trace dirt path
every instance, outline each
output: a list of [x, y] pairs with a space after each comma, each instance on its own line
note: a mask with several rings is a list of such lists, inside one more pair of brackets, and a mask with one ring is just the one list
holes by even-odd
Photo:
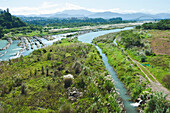
[[[151, 86], [151, 89], [154, 91], [158, 92], [162, 92], [167, 95], [166, 99], [169, 100], [170, 100], [170, 91], [167, 90], [169, 89], [167, 89], [163, 86], [162, 85], [162, 84], [158, 82], [156, 78], [151, 74], [149, 70], [142, 65], [137, 61], [133, 59], [128, 55], [128, 56], [131, 60], [133, 62], [136, 64], [137, 64], [137, 65], [140, 69], [150, 82]], [[155, 82], [150, 79], [149, 77], [141, 67], [142, 67], [152, 76], [155, 81]]]

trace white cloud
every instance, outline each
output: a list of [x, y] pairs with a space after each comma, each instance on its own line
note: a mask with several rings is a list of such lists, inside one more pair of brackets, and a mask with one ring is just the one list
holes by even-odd
[[[37, 14], [49, 14], [59, 12], [66, 10], [75, 9], [75, 10], [78, 9], [86, 9], [82, 7], [74, 4], [69, 3], [61, 4], [55, 4], [51, 2], [44, 2], [38, 7], [9, 7], [11, 13], [17, 15], [22, 15]], [[0, 9], [4, 9], [5, 11], [6, 7], [0, 7]]]
[[[49, 2], [44, 2], [37, 7], [9, 7], [11, 13], [15, 15], [21, 15], [38, 14], [50, 14], [63, 11], [65, 10], [69, 10], [74, 9], [74, 10], [79, 9], [83, 9], [88, 10], [94, 12], [102, 12], [107, 11], [119, 13], [134, 13], [139, 12], [150, 13], [154, 13], [157, 11], [152, 10], [148, 10], [142, 9], [138, 10], [134, 10], [126, 9], [128, 10], [123, 10], [119, 8], [110, 9], [104, 10], [106, 9], [93, 9], [95, 8], [88, 9], [71, 3], [67, 3], [69, 2], [62, 4], [64, 3], [55, 4], [57, 3]], [[0, 8], [1, 9], [5, 9], [7, 8], [1, 7]]]

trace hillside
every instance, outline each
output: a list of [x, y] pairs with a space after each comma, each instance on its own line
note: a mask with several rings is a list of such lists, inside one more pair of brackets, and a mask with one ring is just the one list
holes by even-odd
[[7, 9], [7, 11], [1, 12], [0, 17], [0, 26], [4, 27], [2, 28], [7, 28], [7, 29], [11, 28], [22, 27], [27, 25], [17, 17], [11, 15]]
[[21, 19], [20, 21], [20, 18], [13, 16], [9, 13], [9, 9], [2, 11], [1, 9], [0, 12], [0, 39], [5, 33], [6, 32], [2, 29], [4, 29], [16, 28], [26, 26], [26, 22], [25, 24]]

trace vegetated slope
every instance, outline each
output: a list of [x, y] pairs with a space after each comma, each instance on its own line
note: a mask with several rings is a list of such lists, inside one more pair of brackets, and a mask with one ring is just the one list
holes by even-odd
[[56, 112], [64, 113], [77, 112], [121, 112], [121, 108], [117, 103], [118, 96], [116, 92], [111, 78], [107, 76], [108, 74], [104, 66], [104, 64], [96, 48], [89, 44], [80, 43], [75, 39], [66, 39], [57, 42], [49, 47], [36, 50], [31, 54], [25, 57], [20, 57], [20, 58], [7, 61], [0, 62], [0, 87], [0, 106], [1, 104], [0, 111], [9, 112]]
[[4, 12], [3, 14], [0, 14], [0, 24], [3, 28], [7, 28], [7, 29], [11, 28], [22, 27], [27, 25], [21, 20], [17, 17], [13, 16], [8, 12]]
[[21, 20], [17, 17], [13, 16], [10, 14], [8, 8], [7, 11], [1, 11], [0, 14], [0, 38], [7, 32], [3, 31], [3, 29], [7, 29], [21, 27], [26, 26], [26, 24]]
[[[125, 85], [128, 90], [130, 95], [134, 101], [139, 101], [139, 97], [143, 100], [140, 106], [140, 111], [148, 113], [149, 112], [158, 112], [160, 113], [169, 112], [168, 106], [169, 108], [170, 103], [166, 100], [165, 95], [159, 92], [153, 93], [149, 84], [147, 81], [147, 78], [144, 78], [145, 76], [140, 70], [137, 66], [137, 65], [132, 62], [125, 51], [127, 51], [122, 47], [128, 47], [133, 48], [134, 45], [137, 45], [135, 44], [140, 42], [137, 42], [142, 39], [136, 37], [137, 36], [139, 36], [139, 34], [137, 35], [132, 34], [131, 35], [132, 31], [123, 31], [125, 32], [118, 33], [114, 33], [102, 36], [97, 38], [93, 40], [93, 43], [97, 44], [103, 51], [108, 57], [110, 63], [116, 71], [118, 76], [120, 79]], [[121, 34], [126, 34], [127, 37], [129, 37], [128, 39], [131, 44], [131, 45], [128, 46], [128, 44], [119, 45], [118, 47], [113, 44], [113, 39], [115, 38], [120, 39]], [[130, 41], [134, 38], [137, 38], [137, 40], [133, 42]], [[141, 45], [142, 46], [144, 44], [140, 43]], [[135, 37], [131, 37], [134, 35]], [[140, 46], [140, 45], [138, 46], [139, 48]]]

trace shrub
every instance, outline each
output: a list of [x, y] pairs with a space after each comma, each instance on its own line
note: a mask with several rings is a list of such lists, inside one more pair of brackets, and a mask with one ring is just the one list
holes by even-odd
[[152, 54], [147, 50], [145, 50], [145, 54], [148, 56]]
[[72, 75], [70, 74], [66, 75], [64, 77], [64, 87], [67, 88], [71, 86], [73, 82], [73, 78], [74, 79]]
[[72, 105], [69, 103], [65, 103], [67, 104], [62, 105], [59, 111], [59, 113], [74, 113], [73, 110]]
[[26, 87], [27, 86], [23, 85], [21, 87], [21, 92], [22, 96], [24, 94], [26, 94], [26, 89], [25, 91]]
[[50, 69], [46, 68], [46, 76], [49, 76], [49, 70]]
[[37, 75], [37, 69], [35, 68], [34, 76], [35, 75]]
[[104, 84], [104, 86], [107, 90], [109, 92], [113, 89], [111, 88], [115, 88], [114, 87], [113, 83], [109, 80], [106, 80]]
[[162, 78], [164, 79], [162, 80], [165, 84], [167, 88], [170, 88], [170, 75], [166, 75]]
[[44, 75], [45, 74], [43, 65], [41, 68], [41, 74]]
[[39, 48], [38, 50], [34, 50], [32, 54], [35, 55], [41, 55], [41, 50]]
[[146, 61], [146, 57], [142, 57], [141, 60], [141, 62], [145, 62]]
[[165, 96], [161, 93], [156, 93], [154, 94], [153, 94], [152, 98], [150, 100], [147, 105], [147, 108], [145, 110], [146, 113], [164, 113], [168, 112], [168, 106], [169, 108], [168, 103], [165, 98], [167, 97]]
[[48, 53], [47, 56], [47, 60], [51, 60], [51, 53]]
[[76, 75], [77, 74], [81, 72], [81, 63], [78, 61], [77, 61], [73, 64], [72, 68], [76, 69], [75, 70]]

